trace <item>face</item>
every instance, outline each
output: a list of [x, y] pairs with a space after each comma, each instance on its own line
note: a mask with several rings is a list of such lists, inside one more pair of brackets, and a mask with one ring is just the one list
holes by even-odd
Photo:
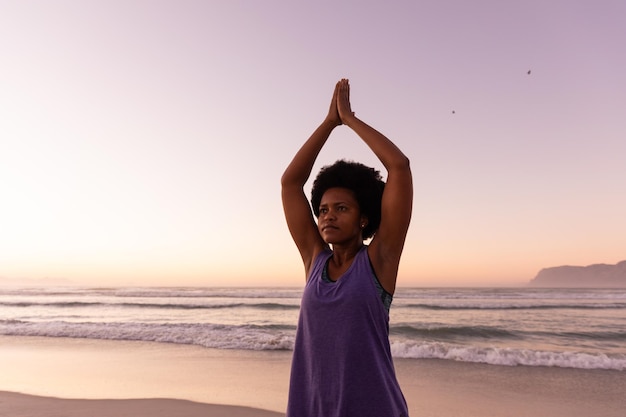
[[362, 229], [361, 225], [365, 225], [367, 221], [366, 217], [361, 215], [360, 208], [353, 192], [347, 188], [329, 188], [323, 195], [320, 204], [318, 222], [318, 229], [320, 234], [326, 243], [333, 244], [347, 243], [353, 240], [359, 240], [362, 244]]

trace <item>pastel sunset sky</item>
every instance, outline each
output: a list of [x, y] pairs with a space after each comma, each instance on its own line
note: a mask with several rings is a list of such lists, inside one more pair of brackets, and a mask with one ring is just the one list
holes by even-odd
[[[280, 176], [293, 155], [325, 116], [336, 80], [350, 78], [353, 109], [358, 116], [390, 137], [411, 159], [415, 188], [414, 213], [400, 270], [399, 285], [524, 285], [543, 267], [617, 262], [626, 259], [626, 3], [622, 0], [549, 0], [315, 1], [158, 1], [0, 0], [0, 277], [6, 280], [67, 279], [79, 285], [301, 285], [304, 272], [284, 221], [280, 199]], [[383, 169], [381, 164], [350, 130], [340, 126], [322, 152], [313, 171], [342, 157]]]

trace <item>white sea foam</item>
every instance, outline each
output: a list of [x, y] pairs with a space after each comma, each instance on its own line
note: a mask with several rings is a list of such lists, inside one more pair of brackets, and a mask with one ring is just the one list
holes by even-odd
[[[0, 335], [86, 338], [91, 339], [145, 341], [164, 343], [185, 344], [221, 349], [264, 350], [292, 350], [294, 342], [295, 329], [289, 327], [279, 328], [275, 326], [232, 326], [190, 323], [185, 324], [115, 323], [71, 323], [60, 321], [41, 323], [24, 322], [13, 320], [0, 321]], [[618, 355], [594, 354], [578, 352], [554, 352], [523, 349], [467, 346], [438, 342], [391, 341], [392, 356], [399, 358], [424, 359], [440, 359], [510, 366], [551, 366], [572, 368], [626, 370], [626, 355]]]
[[275, 326], [265, 328], [261, 326], [232, 326], [190, 323], [186, 324], [116, 323], [71, 323], [60, 321], [41, 323], [20, 322], [12, 320], [0, 322], [0, 335], [58, 337], [116, 340], [145, 341], [167, 343], [197, 345], [210, 348], [227, 349], [258, 350], [289, 350], [293, 348], [293, 329], [276, 329]]
[[[393, 356], [405, 358], [435, 358], [510, 366], [521, 365], [626, 370], [626, 290], [510, 289], [447, 289], [400, 289], [396, 293], [390, 314], [390, 327]], [[12, 335], [148, 341], [164, 343], [190, 344], [219, 349], [290, 350], [293, 346], [302, 288], [56, 288], [0, 289], [0, 335]]]
[[430, 342], [418, 343], [394, 341], [391, 346], [393, 356], [400, 358], [427, 359], [442, 359], [469, 362], [483, 363], [495, 365], [516, 366], [520, 365], [531, 366], [541, 366], [592, 369], [599, 369], [626, 370], [626, 355], [619, 355], [593, 354], [578, 352], [554, 352], [523, 349], [465, 346], [436, 342]]

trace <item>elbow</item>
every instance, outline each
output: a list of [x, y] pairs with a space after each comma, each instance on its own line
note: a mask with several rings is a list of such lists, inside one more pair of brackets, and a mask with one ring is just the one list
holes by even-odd
[[294, 183], [293, 177], [290, 175], [289, 175], [288, 171], [285, 171], [281, 177], [281, 185], [283, 188], [290, 185]]
[[396, 180], [401, 180], [408, 183], [412, 183], [412, 174], [410, 164], [410, 160], [406, 156], [402, 155], [402, 157], [395, 159], [391, 165], [386, 167], [388, 174], [388, 179], [393, 178]]
[[295, 175], [288, 170], [286, 170], [281, 177], [281, 187], [284, 188], [294, 186], [302, 187], [304, 185], [300, 179]]
[[402, 155], [402, 156], [393, 161], [392, 165], [387, 169], [389, 170], [393, 170], [410, 172], [411, 171], [409, 158], [404, 155]]

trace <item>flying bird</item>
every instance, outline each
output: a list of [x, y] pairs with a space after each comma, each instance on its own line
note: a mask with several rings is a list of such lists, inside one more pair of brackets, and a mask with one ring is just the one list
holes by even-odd
[[528, 70], [527, 74], [530, 75], [531, 74], [531, 70]]

